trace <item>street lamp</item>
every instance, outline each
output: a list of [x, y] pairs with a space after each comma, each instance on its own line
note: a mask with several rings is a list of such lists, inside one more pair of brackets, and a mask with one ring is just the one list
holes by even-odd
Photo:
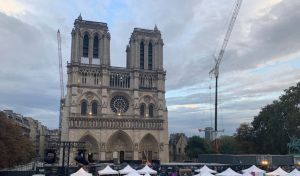
[[266, 160], [262, 160], [261, 163], [261, 165], [266, 166], [270, 163]]
[[269, 161], [265, 159], [264, 158], [261, 162], [261, 164], [264, 170], [268, 170]]

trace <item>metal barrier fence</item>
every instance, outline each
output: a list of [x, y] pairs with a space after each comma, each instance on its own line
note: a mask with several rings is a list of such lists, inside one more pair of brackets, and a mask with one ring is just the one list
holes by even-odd
[[31, 175], [36, 174], [36, 172], [34, 171], [0, 171], [0, 175], [3, 176], [33, 176]]

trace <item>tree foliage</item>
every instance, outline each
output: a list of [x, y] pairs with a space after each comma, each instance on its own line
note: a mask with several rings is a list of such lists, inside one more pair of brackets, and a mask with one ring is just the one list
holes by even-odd
[[13, 122], [6, 118], [4, 114], [0, 111], [0, 149], [1, 153], [0, 162], [0, 168], [5, 168], [10, 167], [28, 162], [33, 158], [34, 154], [33, 146], [31, 141], [26, 137], [22, 135], [21, 127], [17, 126]]
[[198, 155], [201, 154], [207, 154], [212, 152], [211, 144], [210, 141], [207, 140], [198, 136], [193, 136], [189, 138], [188, 143], [185, 149], [185, 151], [188, 157], [192, 159], [194, 159], [198, 158]]
[[239, 128], [237, 128], [236, 132], [234, 135], [236, 142], [236, 147], [237, 151], [236, 152], [240, 154], [251, 154], [256, 153], [254, 142], [254, 138], [253, 133], [254, 135], [253, 127], [248, 123], [243, 123], [241, 124], [240, 124]]
[[237, 149], [237, 143], [235, 137], [231, 136], [223, 135], [225, 136], [221, 136], [219, 140], [219, 153], [224, 154], [236, 154], [238, 150]]
[[[280, 96], [278, 100], [273, 101], [272, 104], [267, 105], [261, 109], [258, 115], [254, 117], [254, 119], [251, 125], [247, 125], [243, 124], [237, 130], [236, 138], [239, 143], [242, 147], [245, 153], [250, 153], [252, 152], [268, 154], [287, 154], [288, 150], [287, 145], [290, 140], [290, 137], [298, 136], [299, 138], [300, 134], [299, 126], [300, 128], [300, 83], [297, 83], [297, 85], [284, 90], [284, 94]], [[247, 148], [255, 150], [253, 151], [246, 150]]]

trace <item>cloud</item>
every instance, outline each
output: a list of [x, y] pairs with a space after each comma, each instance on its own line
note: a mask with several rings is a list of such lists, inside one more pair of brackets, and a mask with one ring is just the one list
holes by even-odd
[[[55, 47], [55, 36], [51, 36], [35, 27], [27, 24], [17, 19], [17, 18], [8, 16], [0, 12], [0, 31], [2, 35], [0, 39], [1, 47], [0, 46], [1, 62], [0, 80], [2, 80], [0, 88], [0, 104], [2, 104], [1, 108], [10, 107], [14, 110], [19, 110], [25, 114], [33, 114], [38, 115], [38, 113], [33, 113], [33, 107], [37, 108], [41, 108], [47, 111], [56, 112], [56, 114], [50, 113], [52, 118], [57, 118], [58, 116], [57, 106], [59, 105], [59, 92], [58, 88], [59, 86], [57, 66], [58, 62], [56, 58], [57, 49]], [[37, 120], [44, 117], [45, 113], [40, 116], [36, 116]], [[57, 125], [52, 122], [53, 123], [46, 124], [53, 127]], [[55, 35], [55, 30], [51, 32]]]
[[19, 2], [14, 0], [2, 0], [0, 4], [0, 11], [1, 11], [8, 15], [23, 15], [25, 14], [27, 10], [30, 6]]
[[[170, 1], [159, 1], [147, 0], [142, 3], [133, 0], [125, 1], [66, 1], [60, 2], [31, 0], [27, 2], [14, 0], [0, 2], [0, 31], [2, 35], [0, 39], [1, 66], [0, 77], [0, 97], [0, 108], [10, 108], [39, 119], [49, 126], [58, 126], [59, 84], [56, 33], [57, 29], [61, 29], [63, 61], [64, 65], [69, 59], [71, 39], [70, 34], [74, 20], [81, 12], [83, 19], [107, 22], [111, 35], [111, 62], [113, 66], [125, 66], [126, 60], [125, 49], [134, 27], [139, 27], [152, 29], [156, 23], [162, 34], [164, 41], [164, 66], [167, 72], [166, 86], [167, 90], [166, 94], [169, 113], [169, 132], [183, 131], [190, 135], [199, 134], [197, 129], [212, 125], [214, 93], [214, 79], [210, 79], [208, 73], [213, 66], [213, 54], [217, 54], [224, 37], [235, 1], [222, 0], [218, 1], [199, 0], [183, 1], [178, 0]], [[219, 89], [219, 100], [220, 128], [225, 128], [226, 134], [232, 134], [241, 122], [250, 121], [264, 105], [270, 103], [280, 95], [284, 89], [296, 83], [300, 77], [300, 48], [299, 11], [300, 3], [296, 0], [285, 1], [279, 0], [254, 0], [243, 2], [241, 9], [220, 68]]]

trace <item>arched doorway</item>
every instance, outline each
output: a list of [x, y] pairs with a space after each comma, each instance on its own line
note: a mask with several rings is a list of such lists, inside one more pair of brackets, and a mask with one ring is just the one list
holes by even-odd
[[140, 142], [139, 147], [139, 159], [144, 160], [142, 161], [147, 161], [158, 160], [159, 158], [159, 152], [158, 143], [154, 136], [150, 134], [148, 134], [144, 136]]
[[133, 158], [133, 144], [131, 139], [129, 135], [123, 131], [121, 130], [118, 131], [111, 135], [108, 141], [107, 145], [106, 160], [111, 160], [116, 159], [119, 161], [117, 162], [122, 162], [125, 160], [132, 160]]
[[97, 140], [92, 136], [90, 135], [86, 135], [82, 137], [81, 137], [79, 141], [81, 142], [85, 142], [86, 144], [85, 158], [86, 160], [90, 159], [88, 160], [92, 160], [96, 161], [99, 160], [99, 149]]

